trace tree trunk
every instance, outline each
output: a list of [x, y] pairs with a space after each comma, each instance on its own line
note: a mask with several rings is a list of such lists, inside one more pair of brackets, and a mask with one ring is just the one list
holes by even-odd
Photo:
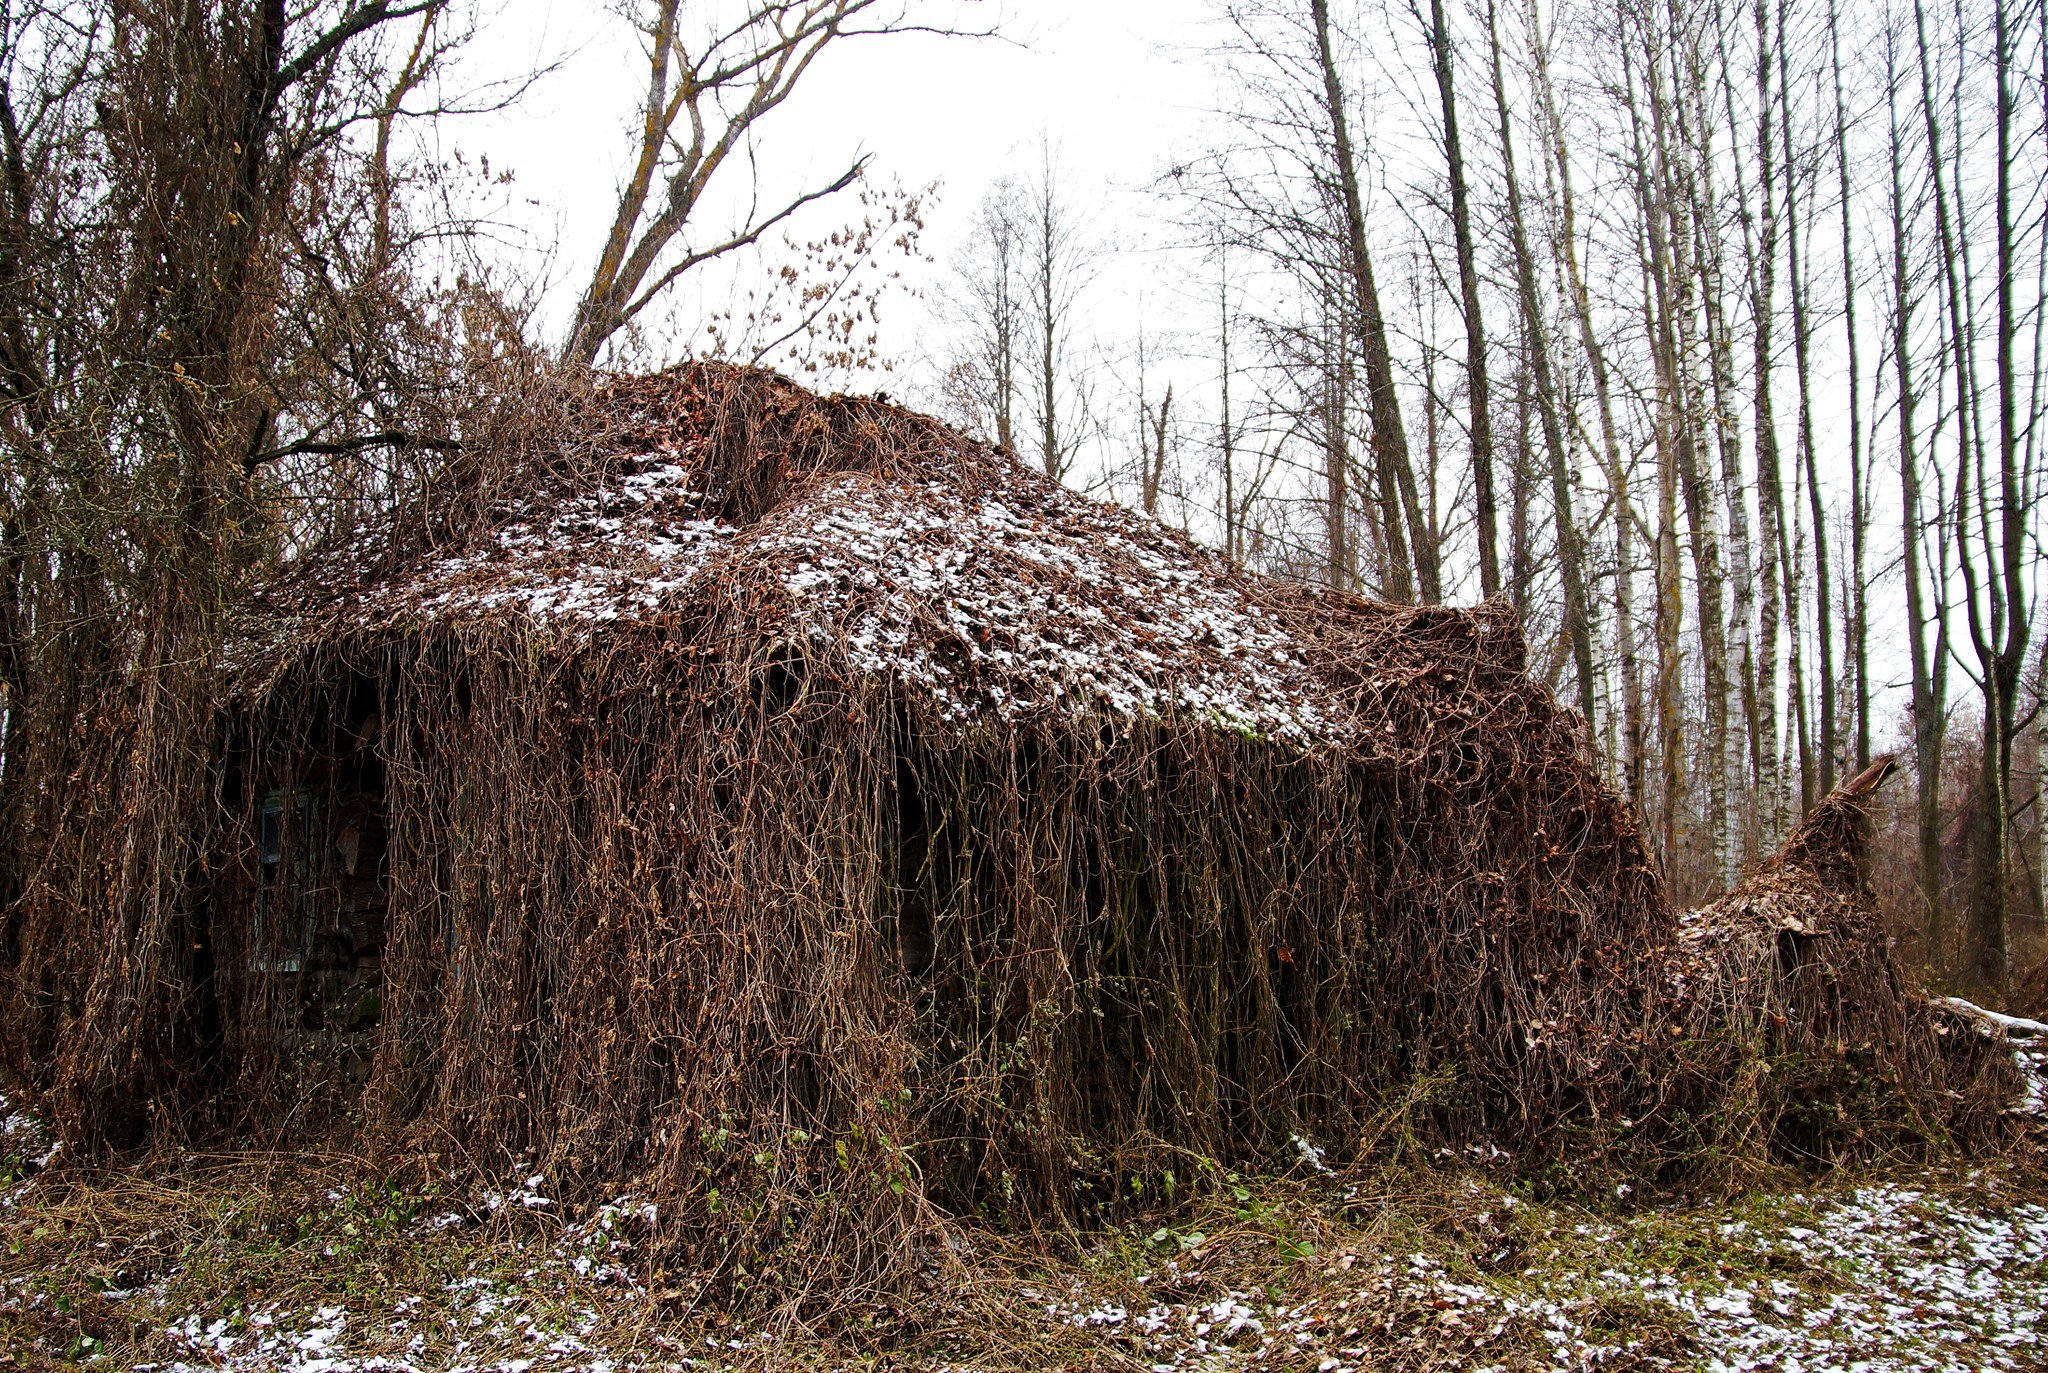
[[[1973, 464], [1981, 474], [1984, 460], [1981, 431], [1975, 420], [1977, 387], [1968, 310], [1968, 275], [1963, 261], [1968, 249], [1962, 240], [1960, 181], [1952, 188], [1946, 180], [1940, 124], [1933, 89], [1933, 57], [1926, 30], [1924, 4], [1916, 0], [1913, 8], [1922, 116], [1941, 270], [1938, 275], [1945, 307], [1946, 343], [1956, 375], [1957, 469], [1956, 518], [1958, 567], [1966, 570], [1971, 556], [1964, 527], [1968, 511], [1969, 473]], [[1979, 961], [1975, 945], [1977, 938], [1974, 919], [1965, 918], [1966, 976]], [[1986, 745], [1995, 744], [1995, 711], [1986, 711]], [[1966, 912], [1973, 917], [1974, 890], [1966, 894]], [[1941, 646], [1946, 647], [1946, 614], [1941, 615]], [[1968, 836], [1973, 856], [1977, 840], [1974, 823]], [[1939, 594], [1940, 576], [1947, 568], [1937, 565], [1935, 585]], [[1975, 613], [1975, 595], [1967, 593]], [[1936, 883], [1940, 878], [1937, 849]]]
[[[2027, 607], [2027, 519], [2031, 493], [2022, 492], [2017, 384], [2016, 244], [2011, 192], [2013, 104], [2011, 81], [2012, 34], [2005, 0], [1995, 0], [1993, 11], [1993, 74], [1996, 101], [1995, 256], [1997, 295], [1995, 371], [1998, 424], [1995, 474], [1979, 455], [1974, 491], [1965, 482], [1959, 493], [1958, 552], [1968, 597], [1968, 622], [1979, 667], [1984, 713], [1981, 775], [1972, 823], [1967, 907], [1968, 971], [1972, 983], [2003, 998], [2011, 992], [2011, 946], [2009, 872], [2013, 748], [2019, 688], [2030, 629]], [[1973, 509], [1984, 562], [1975, 576], [1976, 556], [1966, 527]]]
[[[1655, 629], [1658, 649], [1656, 697], [1660, 777], [1659, 836], [1662, 861], [1675, 892], [1684, 892], [1682, 829], [1687, 804], [1682, 677], [1683, 586], [1678, 530], [1679, 467], [1677, 449], [1685, 419], [1678, 377], [1672, 301], [1668, 210], [1663, 199], [1668, 180], [1657, 129], [1646, 147], [1632, 69], [1624, 65], [1625, 93], [1631, 128], [1635, 188], [1644, 237], [1643, 314], [1655, 376], [1654, 438], [1657, 457], [1656, 579], [1658, 602]], [[1652, 83], [1652, 121], [1658, 121], [1656, 86], [1661, 60], [1655, 35], [1645, 23], [1641, 34], [1650, 50], [1644, 71]]]
[[1244, 554], [1241, 537], [1236, 485], [1236, 436], [1234, 431], [1231, 392], [1232, 370], [1231, 342], [1233, 321], [1230, 302], [1227, 248], [1219, 247], [1219, 371], [1220, 377], [1219, 418], [1219, 455], [1223, 488], [1223, 524], [1225, 553], [1230, 559], [1242, 561]]
[[1492, 71], [1519, 301], [1535, 384], [1537, 410], [1547, 453], [1561, 577], [1563, 583], [1565, 628], [1572, 655], [1580, 708], [1590, 726], [1597, 725], [1596, 688], [1580, 535], [1573, 512], [1572, 484], [1556, 386], [1552, 376], [1546, 323], [1542, 316], [1534, 256], [1529, 246], [1512, 138], [1512, 117], [1507, 101], [1493, 6], [1489, 3], [1488, 18]]
[[[1697, 171], [1701, 193], [1701, 220], [1707, 228], [1702, 264], [1713, 395], [1719, 441], [1719, 474], [1726, 513], [1732, 604], [1726, 623], [1733, 638], [1734, 688], [1729, 689], [1727, 670], [1722, 671], [1722, 788], [1735, 810], [1727, 817], [1728, 841], [1720, 878], [1724, 888], [1735, 884], [1743, 868], [1762, 857], [1755, 804], [1736, 804], [1737, 797], [1753, 801], [1761, 772], [1756, 723], [1757, 701], [1755, 628], [1757, 593], [1742, 450], [1733, 337], [1728, 318], [1726, 261], [1715, 176], [1714, 123], [1699, 63], [1694, 63], [1694, 101], [1703, 147]], [[1724, 106], [1733, 102], [1727, 70], [1725, 15], [1716, 2], [1715, 20]], [[1749, 236], [1745, 179], [1738, 158], [1733, 172], [1745, 239]], [[1731, 699], [1738, 709], [1745, 750], [1728, 739], [1727, 707]], [[1730, 111], [1729, 135], [1739, 151], [1739, 133]]]
[[1493, 451], [1485, 334], [1454, 85], [1453, 56], [1443, 0], [1431, 0], [1431, 46], [1442, 113], [1452, 216], [1466, 343], [1471, 455], [1475, 492], [1475, 528], [1479, 557], [1482, 595], [1489, 600], [1501, 593]]
[[[1911, 682], [1911, 718], [1916, 777], [1915, 822], [1917, 859], [1915, 873], [1931, 964], [1937, 969], [1945, 967], [1940, 811], [1940, 771], [1945, 729], [1947, 648], [1945, 615], [1929, 615], [1920, 556], [1924, 537], [1911, 331], [1915, 303], [1907, 235], [1908, 215], [1903, 165], [1904, 145], [1898, 117], [1896, 52], [1887, 34], [1893, 357], [1897, 389], [1898, 438], [1902, 507], [1901, 536]], [[1931, 628], [1936, 636], [1931, 653], [1928, 638]]]
[[1402, 519], [1388, 519], [1385, 530], [1392, 576], [1389, 594], [1400, 601], [1415, 598], [1417, 578], [1422, 599], [1430, 604], [1442, 600], [1438, 558], [1423, 516], [1403, 424], [1387, 331], [1368, 248], [1362, 200], [1341, 77], [1337, 66], [1327, 0], [1311, 0], [1311, 11], [1344, 215], [1345, 250], [1355, 298], [1353, 302], [1365, 369], [1375, 466], [1383, 491], [1397, 493]]
[[1837, 0], [1829, 0], [1827, 15], [1834, 103], [1834, 131], [1838, 167], [1844, 300], [1844, 330], [1848, 375], [1849, 453], [1851, 489], [1851, 539], [1849, 581], [1849, 645], [1854, 681], [1853, 714], [1854, 742], [1853, 771], [1860, 773], [1869, 767], [1872, 753], [1868, 637], [1868, 585], [1866, 569], [1866, 528], [1868, 520], [1861, 400], [1860, 342], [1856, 319], [1857, 283], [1855, 266], [1848, 125], [1842, 71]]
[[1038, 299], [1038, 330], [1039, 447], [1042, 468], [1046, 476], [1057, 482], [1064, 479], [1070, 459], [1064, 444], [1059, 418], [1058, 347], [1060, 321], [1056, 278], [1057, 262], [1057, 230], [1052, 202], [1053, 193], [1049, 173], [1041, 191], [1033, 265]]
[[1757, 58], [1757, 134], [1755, 148], [1760, 173], [1759, 222], [1753, 250], [1748, 239], [1749, 210], [1743, 212], [1753, 320], [1753, 406], [1756, 430], [1759, 534], [1759, 613], [1754, 735], [1757, 773], [1760, 852], [1771, 853], [1787, 833], [1786, 798], [1778, 726], [1779, 654], [1788, 559], [1783, 528], [1782, 475], [1773, 401], [1775, 295], [1777, 222], [1774, 167], [1769, 12], [1764, 0], [1753, 0]]
[[1795, 359], [1799, 398], [1799, 448], [1804, 460], [1814, 548], [1815, 611], [1819, 664], [1819, 732], [1811, 747], [1817, 752], [1817, 773], [1802, 729], [1802, 800], [1807, 809], [1833, 789], [1835, 777], [1836, 723], [1836, 687], [1830, 562], [1825, 510], [1812, 419], [1810, 343], [1810, 318], [1801, 252], [1803, 229], [1798, 192], [1800, 175], [1794, 152], [1787, 46], [1784, 40], [1787, 0], [1778, 0], [1780, 41], [1777, 48], [1781, 110], [1779, 128], [1784, 160], [1788, 283], [1793, 314]]
[[1623, 787], [1637, 816], [1646, 816], [1644, 791], [1647, 748], [1634, 613], [1634, 515], [1628, 471], [1614, 415], [1613, 389], [1607, 357], [1594, 325], [1590, 294], [1578, 262], [1575, 195], [1566, 139], [1550, 77], [1547, 46], [1540, 29], [1533, 0], [1529, 0], [1525, 20], [1542, 112], [1557, 176], [1561, 220], [1557, 243], [1581, 343], [1593, 380], [1600, 426], [1601, 449], [1614, 508], [1616, 559], [1616, 644], [1620, 670], [1623, 713]]
[[1325, 583], [1336, 590], [1351, 590], [1355, 582], [1355, 561], [1348, 519], [1350, 501], [1348, 483], [1350, 461], [1347, 438], [1348, 388], [1340, 341], [1328, 361], [1324, 378], [1324, 413], [1322, 419], [1324, 449], [1326, 570]]
[[[1723, 577], [1716, 504], [1710, 499], [1700, 451], [1706, 440], [1705, 398], [1694, 369], [1695, 288], [1707, 281], [1710, 256], [1701, 249], [1701, 240], [1715, 230], [1702, 211], [1700, 177], [1706, 157], [1702, 129], [1704, 111], [1687, 97], [1703, 88], [1696, 53], [1686, 35], [1678, 32], [1670, 99], [1660, 129], [1659, 148], [1676, 141], [1679, 157], [1659, 154], [1670, 181], [1663, 195], [1670, 218], [1676, 342], [1672, 370], [1680, 426], [1674, 448], [1697, 587], [1696, 609], [1705, 715], [1702, 764], [1708, 785], [1706, 840], [1712, 882], [1729, 885], [1728, 698]], [[1658, 83], [1652, 83], [1653, 112], [1659, 107]]]

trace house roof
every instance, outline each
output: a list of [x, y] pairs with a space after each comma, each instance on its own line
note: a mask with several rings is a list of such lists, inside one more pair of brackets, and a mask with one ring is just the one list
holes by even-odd
[[772, 374], [698, 363], [655, 376], [611, 381], [595, 397], [603, 422], [592, 459], [540, 465], [499, 492], [466, 536], [391, 564], [373, 531], [297, 571], [283, 600], [339, 630], [397, 634], [446, 623], [519, 623], [569, 644], [648, 627], [680, 627], [740, 607], [760, 637], [803, 645], [928, 698], [946, 718], [1005, 717], [1065, 709], [1190, 716], [1304, 743], [1345, 743], [1357, 728], [1331, 679], [1321, 599], [1246, 570], [1144, 515], [1069, 491], [1005, 453], [878, 399], [818, 397]]

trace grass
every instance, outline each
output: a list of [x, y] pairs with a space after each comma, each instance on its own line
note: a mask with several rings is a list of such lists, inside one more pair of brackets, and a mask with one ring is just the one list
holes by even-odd
[[644, 1207], [561, 1207], [536, 1183], [483, 1191], [397, 1180], [347, 1155], [166, 1156], [77, 1177], [55, 1169], [27, 1179], [29, 1148], [19, 1144], [0, 1158], [0, 1369], [237, 1368], [365, 1373], [370, 1369], [886, 1369], [1473, 1369], [1856, 1368], [2048, 1368], [2025, 1333], [2048, 1307], [2048, 1194], [2035, 1163], [2014, 1159], [1972, 1169], [1847, 1174], [1725, 1198], [1617, 1197], [1575, 1204], [1540, 1199], [1472, 1169], [1418, 1165], [1354, 1175], [1225, 1176], [1219, 1188], [1118, 1228], [1051, 1243], [963, 1230], [910, 1290], [846, 1299], [825, 1329], [788, 1314], [741, 1314], [702, 1304], [694, 1277], [649, 1260]]

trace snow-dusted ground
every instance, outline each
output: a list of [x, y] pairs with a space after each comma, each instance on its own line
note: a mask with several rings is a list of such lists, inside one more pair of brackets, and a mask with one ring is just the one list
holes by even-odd
[[[2048, 1368], [2048, 1204], [2003, 1196], [1980, 1180], [1977, 1189], [1874, 1185], [1823, 1198], [1795, 1195], [1739, 1218], [1651, 1211], [1631, 1220], [1571, 1224], [1564, 1242], [1535, 1264], [1485, 1276], [1423, 1254], [1334, 1254], [1323, 1272], [1330, 1283], [1309, 1299], [1270, 1301], [1240, 1290], [1197, 1301], [1131, 1307], [1070, 1297], [1045, 1303], [1046, 1318], [1117, 1337], [1158, 1371], [1283, 1364], [1344, 1373], [1385, 1366], [1388, 1336], [1414, 1344], [1419, 1331], [1443, 1358], [1440, 1367], [1480, 1370], [1672, 1367], [1712, 1371], [1775, 1370], [1784, 1373], [1971, 1373]], [[1507, 1210], [1527, 1205], [1501, 1193], [1494, 1201]]]
[[[1790, 1373], [2023, 1372], [2048, 1368], [2048, 1198], [2003, 1167], [1751, 1198], [1729, 1208], [1653, 1208], [1602, 1217], [1530, 1203], [1475, 1177], [1447, 1187], [1393, 1231], [1339, 1202], [1336, 1178], [1316, 1173], [1333, 1209], [1298, 1211], [1299, 1240], [1256, 1222], [1212, 1239], [1161, 1232], [1135, 1245], [1144, 1269], [1091, 1263], [1031, 1278], [977, 1269], [978, 1302], [952, 1308], [968, 1326], [1001, 1320], [1000, 1355], [885, 1359], [890, 1368], [1138, 1366], [1162, 1372], [1234, 1369], [1680, 1369]], [[653, 1217], [627, 1200], [563, 1218], [538, 1176], [459, 1202], [444, 1198], [406, 1222], [398, 1245], [451, 1260], [380, 1285], [377, 1270], [336, 1247], [386, 1194], [330, 1189], [312, 1239], [286, 1250], [293, 1272], [245, 1274], [215, 1300], [204, 1299], [205, 1262], [162, 1265], [121, 1286], [104, 1276], [86, 1281], [114, 1325], [137, 1333], [125, 1346], [88, 1342], [63, 1352], [84, 1367], [179, 1373], [626, 1373], [641, 1370], [852, 1366], [826, 1346], [780, 1342], [741, 1325], [666, 1317], [641, 1284], [633, 1240]], [[0, 1229], [42, 1227], [34, 1162], [52, 1157], [35, 1121], [0, 1098]], [[13, 1319], [47, 1313], [86, 1269], [122, 1272], [120, 1254], [81, 1240], [75, 1273], [0, 1269], [0, 1346]], [[953, 1297], [933, 1295], [941, 1323]]]
[[[1047, 1332], [1085, 1333], [1157, 1370], [1294, 1367], [1333, 1372], [1381, 1367], [1382, 1340], [1424, 1332], [1452, 1368], [1577, 1370], [1610, 1366], [1833, 1373], [2039, 1369], [2048, 1290], [2048, 1205], [1888, 1183], [1820, 1200], [1789, 1196], [1775, 1214], [1701, 1224], [1701, 1249], [1685, 1264], [1670, 1263], [1671, 1215], [1574, 1228], [1575, 1251], [1600, 1255], [1604, 1266], [1541, 1263], [1516, 1272], [1476, 1279], [1424, 1254], [1329, 1254], [1313, 1296], [1273, 1298], [1257, 1290], [1137, 1306], [1021, 1291]], [[160, 1328], [168, 1358], [113, 1366], [167, 1373], [222, 1369], [251, 1373], [534, 1373], [759, 1366], [774, 1343], [739, 1331], [682, 1340], [637, 1326], [625, 1305], [536, 1300], [553, 1270], [609, 1278], [630, 1299], [634, 1281], [610, 1257], [610, 1209], [540, 1252], [523, 1276], [449, 1279], [442, 1291], [287, 1306], [267, 1303], [236, 1311], [166, 1309], [161, 1288], [107, 1294]], [[1662, 1313], [1654, 1331], [1630, 1331], [1629, 1312]]]

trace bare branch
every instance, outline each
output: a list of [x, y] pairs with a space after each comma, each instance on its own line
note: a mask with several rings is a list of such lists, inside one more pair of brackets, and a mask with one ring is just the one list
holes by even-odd
[[263, 466], [287, 457], [303, 455], [346, 455], [377, 448], [410, 449], [449, 452], [463, 451], [464, 445], [460, 440], [418, 435], [406, 431], [389, 430], [346, 439], [334, 440], [303, 439], [290, 444], [251, 453], [244, 458], [244, 473], [251, 474]]

